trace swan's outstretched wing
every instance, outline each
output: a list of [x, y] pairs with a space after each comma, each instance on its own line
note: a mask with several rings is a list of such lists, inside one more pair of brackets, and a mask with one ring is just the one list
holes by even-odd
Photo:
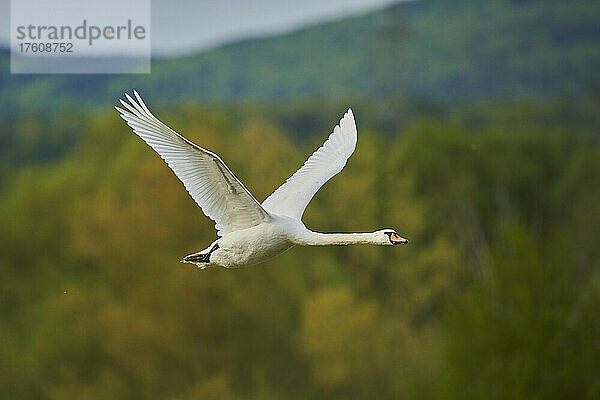
[[194, 144], [158, 120], [149, 110], [137, 92], [133, 91], [137, 102], [128, 94], [124, 94], [129, 102], [119, 100], [126, 109], [115, 107], [122, 117], [133, 130], [140, 137], [159, 154], [182, 182], [191, 196], [201, 208], [205, 215], [215, 221], [215, 227], [221, 237], [229, 232], [254, 226], [269, 218], [269, 214], [264, 210], [260, 204], [229, 169], [219, 156]]
[[309, 202], [318, 190], [322, 186], [331, 178], [342, 170], [346, 164], [347, 160], [355, 150], [357, 139], [357, 130], [352, 110], [348, 109], [344, 116], [324, 144], [311, 155], [300, 169], [295, 172], [286, 182], [273, 192], [262, 204], [265, 209], [272, 213], [278, 214], [300, 219]]

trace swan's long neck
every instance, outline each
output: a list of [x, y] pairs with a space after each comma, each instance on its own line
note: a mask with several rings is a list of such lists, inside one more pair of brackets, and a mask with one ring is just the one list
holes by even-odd
[[307, 230], [298, 241], [301, 245], [323, 246], [330, 245], [370, 244], [381, 244], [381, 241], [375, 232], [365, 233], [320, 233]]

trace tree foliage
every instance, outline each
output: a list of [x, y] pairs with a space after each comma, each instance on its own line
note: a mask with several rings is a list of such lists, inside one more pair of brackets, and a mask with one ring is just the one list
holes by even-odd
[[[178, 262], [179, 258], [214, 241], [214, 230], [161, 159], [131, 133], [114, 112], [87, 117], [82, 138], [66, 157], [50, 164], [25, 167], [5, 179], [0, 204], [0, 397], [27, 399], [102, 399], [381, 398], [597, 398], [600, 393], [598, 344], [600, 329], [595, 313], [600, 305], [598, 232], [600, 225], [600, 149], [595, 131], [578, 116], [573, 123], [557, 111], [565, 107], [551, 103], [477, 106], [437, 118], [421, 118], [401, 133], [360, 130], [358, 149], [343, 172], [318, 192], [305, 214], [306, 225], [320, 231], [354, 231], [393, 227], [412, 240], [409, 247], [295, 248], [266, 263], [249, 269], [200, 271]], [[316, 141], [294, 142], [283, 133], [277, 119], [239, 110], [238, 114], [188, 105], [170, 111], [164, 118], [192, 140], [219, 153], [257, 198], [263, 199], [313, 151]]]

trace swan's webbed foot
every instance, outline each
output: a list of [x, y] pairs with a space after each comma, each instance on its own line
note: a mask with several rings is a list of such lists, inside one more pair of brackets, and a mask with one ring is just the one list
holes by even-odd
[[182, 262], [191, 263], [209, 263], [210, 261], [210, 253], [204, 253], [206, 254], [199, 253], [195, 253], [197, 254], [193, 254], [185, 256], [182, 260]]
[[184, 257], [181, 261], [183, 263], [190, 263], [195, 264], [198, 268], [202, 270], [207, 268], [210, 264], [210, 256], [215, 250], [219, 249], [219, 245], [215, 243], [213, 247], [208, 251], [204, 250], [201, 252], [191, 254]]

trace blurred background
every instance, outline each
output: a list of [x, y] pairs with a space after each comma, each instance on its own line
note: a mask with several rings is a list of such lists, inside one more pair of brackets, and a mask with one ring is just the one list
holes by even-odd
[[[172, 2], [152, 0], [153, 73], [146, 75], [10, 75], [6, 29], [0, 60], [0, 398], [13, 399], [535, 399], [600, 399], [600, 2], [593, 0], [488, 0], [341, 1]], [[303, 217], [307, 226], [318, 231], [368, 231], [390, 226], [412, 241], [407, 247], [295, 248], [262, 265], [240, 270], [200, 270], [178, 263], [182, 256], [203, 248], [215, 239], [214, 228], [159, 157], [127, 128], [112, 107], [129, 90], [137, 88], [158, 117], [195, 142], [219, 154], [261, 202], [321, 144], [349, 105], [354, 109], [359, 130], [358, 148], [345, 169], [317, 193]]]

